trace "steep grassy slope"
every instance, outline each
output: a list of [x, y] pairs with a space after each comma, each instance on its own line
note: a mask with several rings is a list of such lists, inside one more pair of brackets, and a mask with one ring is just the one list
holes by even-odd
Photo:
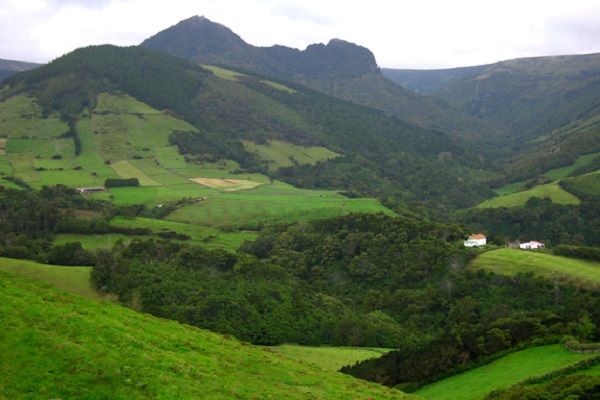
[[225, 26], [213, 22], [203, 17], [191, 17], [143, 41], [142, 46], [161, 51], [202, 64], [213, 64], [238, 68], [266, 76], [302, 84], [323, 92], [360, 104], [375, 108], [417, 125], [447, 132], [466, 146], [471, 146], [491, 157], [498, 156], [484, 145], [491, 136], [502, 136], [498, 127], [448, 106], [444, 103], [409, 91], [389, 80], [381, 74], [373, 54], [366, 48], [335, 38], [326, 44], [312, 44], [303, 51], [282, 46], [258, 47], [249, 44]]
[[0, 272], [0, 301], [3, 306], [0, 310], [3, 327], [0, 337], [0, 396], [8, 398], [82, 398], [111, 399], [172, 398], [251, 399], [306, 399], [311, 398], [352, 399], [361, 398], [396, 399], [405, 397], [402, 393], [359, 381], [341, 374], [324, 371], [319, 368], [294, 362], [277, 356], [270, 352], [239, 343], [205, 331], [142, 314], [108, 303], [89, 301], [51, 289], [43, 285]]
[[[164, 186], [177, 186], [180, 197], [189, 196], [194, 184], [187, 179], [200, 176], [193, 170], [206, 161], [233, 160], [240, 165], [236, 172], [259, 171], [272, 174], [255, 154], [246, 150], [242, 141], [261, 143], [277, 140], [300, 146], [319, 146], [344, 156], [315, 164], [295, 165], [277, 176], [310, 187], [345, 189], [373, 196], [391, 195], [413, 201], [440, 202], [453, 206], [489, 195], [487, 189], [456, 173], [459, 166], [479, 166], [478, 159], [458, 146], [446, 135], [409, 125], [375, 110], [339, 100], [298, 86], [291, 91], [246, 73], [243, 78], [223, 78], [187, 61], [142, 48], [123, 48], [100, 46], [77, 50], [41, 68], [11, 77], [2, 99], [4, 103], [31, 97], [29, 107], [38, 113], [31, 118], [20, 114], [9, 120], [18, 125], [29, 118], [35, 123], [47, 123], [45, 116], [57, 121], [57, 129], [23, 134], [6, 125], [8, 159], [16, 174], [29, 181], [42, 183], [62, 180], [59, 168], [69, 171], [67, 183], [79, 185], [85, 180], [98, 183], [105, 177], [131, 176], [141, 178], [147, 197], [157, 197], [159, 202], [170, 200]], [[177, 156], [172, 145], [176, 145], [185, 158]], [[112, 194], [118, 203], [120, 195], [118, 189]], [[370, 175], [370, 182], [365, 182], [361, 175]], [[176, 159], [183, 161], [175, 166], [169, 162]]]
[[0, 271], [16, 274], [47, 283], [56, 288], [91, 299], [100, 299], [105, 298], [93, 288], [90, 278], [91, 267], [63, 266], [52, 266], [38, 263], [26, 260], [19, 260], [0, 257]]
[[593, 357], [593, 354], [581, 354], [569, 352], [561, 345], [547, 345], [549, 346], [536, 347], [516, 352], [508, 355], [487, 365], [462, 373], [426, 386], [414, 393], [427, 400], [452, 400], [456, 399], [467, 400], [481, 399], [487, 394], [494, 390], [506, 388], [532, 376], [536, 376], [574, 364], [583, 359]]
[[600, 286], [600, 264], [595, 262], [578, 259], [557, 256], [538, 252], [509, 249], [505, 248], [484, 253], [479, 256], [470, 264], [470, 268], [477, 269], [479, 268], [489, 270], [502, 275], [515, 275], [519, 273], [526, 273], [530, 272], [542, 277], [553, 280], [557, 279], [570, 282], [589, 287], [596, 287]]

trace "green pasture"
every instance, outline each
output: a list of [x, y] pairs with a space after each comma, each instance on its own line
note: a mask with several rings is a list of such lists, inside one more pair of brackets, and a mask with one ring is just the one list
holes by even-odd
[[331, 371], [339, 371], [343, 366], [352, 365], [358, 362], [374, 358], [379, 358], [393, 349], [375, 348], [349, 347], [332, 347], [324, 346], [318, 347], [289, 344], [285, 344], [277, 346], [264, 347], [287, 358], [309, 364], [313, 364], [324, 370]]
[[579, 204], [580, 200], [570, 193], [561, 188], [556, 181], [552, 183], [537, 186], [525, 191], [521, 191], [496, 197], [486, 200], [478, 205], [477, 208], [515, 207], [524, 205], [529, 199], [534, 197], [543, 198], [550, 198], [554, 203], [561, 204]]
[[553, 280], [557, 279], [571, 282], [586, 286], [597, 287], [600, 283], [600, 263], [579, 259], [563, 257], [534, 251], [503, 248], [487, 252], [480, 255], [470, 264], [470, 268], [476, 269], [479, 268], [488, 270], [503, 275], [515, 275], [519, 273], [524, 273], [531, 272], [541, 277]]
[[594, 153], [583, 155], [578, 157], [574, 163], [568, 166], [564, 167], [553, 169], [543, 174], [554, 180], [558, 180], [563, 179], [569, 176], [578, 169], [586, 166], [590, 164], [593, 160], [595, 158], [600, 155], [600, 151], [596, 153]]
[[298, 189], [288, 185], [277, 183], [273, 185], [264, 185], [254, 189], [236, 192], [220, 193], [209, 197], [205, 200], [179, 208], [166, 218], [170, 220], [195, 223], [215, 227], [224, 227], [257, 226], [266, 221], [273, 222], [291, 222], [301, 220], [328, 218], [356, 212], [372, 213], [381, 212], [392, 214], [392, 212], [383, 206], [376, 199], [350, 199], [331, 191], [318, 191]]
[[110, 303], [89, 300], [53, 289], [44, 284], [0, 271], [0, 319], [2, 323], [0, 346], [0, 398], [13, 399], [150, 399], [313, 399], [399, 399], [412, 397], [395, 390], [356, 379], [340, 373], [327, 371], [313, 365], [297, 362], [257, 347], [173, 321], [161, 319]]
[[0, 257], [0, 272], [6, 272], [45, 282], [53, 287], [91, 299], [100, 299], [104, 297], [92, 287], [90, 277], [91, 267], [63, 266], [58, 266], [42, 264], [26, 260], [19, 260]]
[[491, 363], [450, 377], [428, 385], [418, 390], [415, 394], [427, 400], [468, 400], [483, 399], [490, 391], [507, 388], [530, 377], [537, 376], [574, 364], [579, 361], [594, 356], [594, 354], [582, 354], [569, 352], [561, 345], [557, 344], [531, 348], [510, 354]]
[[517, 192], [524, 190], [527, 183], [527, 181], [518, 181], [520, 182], [515, 182], [507, 184], [499, 188], [494, 189], [494, 192], [500, 196], [502, 196]]
[[265, 144], [259, 144], [249, 141], [243, 141], [244, 146], [247, 151], [254, 153], [264, 162], [268, 165], [269, 169], [274, 170], [282, 167], [286, 167], [298, 164], [315, 164], [320, 161], [325, 161], [339, 156], [340, 155], [324, 147], [318, 146], [303, 146], [277, 140], [270, 140]]
[[113, 226], [119, 227], [140, 228], [144, 228], [152, 230], [155, 234], [160, 232], [169, 231], [173, 231], [190, 237], [189, 243], [200, 244], [204, 247], [211, 248], [220, 248], [232, 250], [236, 249], [242, 245], [246, 240], [254, 240], [258, 233], [250, 231], [240, 231], [224, 232], [211, 227], [194, 224], [185, 223], [166, 220], [161, 220], [145, 218], [133, 218], [115, 217], [109, 222]]

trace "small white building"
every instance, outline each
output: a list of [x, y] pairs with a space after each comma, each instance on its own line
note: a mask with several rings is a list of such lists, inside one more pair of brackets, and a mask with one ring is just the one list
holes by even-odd
[[485, 235], [481, 234], [471, 234], [465, 242], [464, 240], [464, 246], [467, 247], [474, 247], [485, 246], [487, 242], [487, 239]]
[[541, 242], [535, 241], [531, 241], [529, 242], [525, 242], [520, 244], [519, 247], [520, 249], [529, 250], [533, 250], [538, 249], [545, 248], [545, 244]]

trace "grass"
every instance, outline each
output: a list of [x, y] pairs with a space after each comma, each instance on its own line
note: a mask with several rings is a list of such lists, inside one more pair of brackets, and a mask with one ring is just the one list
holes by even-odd
[[149, 177], [143, 172], [134, 166], [127, 161], [123, 160], [111, 164], [111, 166], [115, 171], [121, 178], [137, 178], [141, 186], [160, 186], [161, 184]]
[[241, 246], [247, 240], [251, 240], [255, 239], [258, 233], [250, 231], [240, 231], [224, 232], [217, 229], [196, 224], [192, 224], [172, 221], [151, 219], [147, 218], [131, 218], [115, 217], [109, 222], [112, 226], [150, 229], [155, 233], [162, 231], [173, 231], [190, 236], [190, 242], [201, 245], [208, 248], [220, 248], [228, 250], [234, 250]]
[[90, 235], [80, 234], [60, 234], [55, 236], [54, 244], [63, 244], [71, 242], [80, 242], [84, 248], [89, 250], [104, 249], [110, 249], [119, 241], [127, 243], [134, 239], [146, 240], [151, 239], [159, 239], [158, 233], [171, 231], [190, 236], [189, 240], [182, 241], [169, 239], [177, 242], [200, 246], [210, 249], [220, 249], [233, 251], [240, 247], [245, 241], [253, 241], [259, 233], [251, 231], [238, 231], [224, 232], [212, 227], [178, 222], [145, 218], [134, 218], [114, 217], [109, 224], [116, 227], [137, 228], [151, 229], [154, 235], [138, 236], [111, 233]]
[[261, 82], [275, 89], [286, 92], [290, 94], [294, 94], [298, 91], [282, 84], [267, 80], [261, 80]]
[[97, 399], [318, 399], [400, 399], [408, 396], [398, 391], [362, 381], [339, 373], [324, 371], [318, 367], [289, 360], [271, 352], [173, 321], [163, 320], [109, 303], [87, 300], [21, 277], [0, 272], [0, 318], [2, 325], [0, 338], [0, 398]]
[[540, 185], [528, 190], [517, 192], [496, 197], [486, 200], [478, 205], [477, 208], [515, 207], [524, 205], [529, 199], [535, 197], [544, 198], [549, 197], [554, 203], [561, 204], [573, 204], [575, 205], [580, 203], [579, 199], [559, 186], [557, 182], [541, 185]]
[[286, 344], [266, 348], [287, 358], [305, 363], [316, 365], [322, 369], [328, 371], [339, 371], [343, 366], [355, 364], [357, 362], [373, 358], [379, 358], [393, 349], [375, 348], [347, 347], [328, 347], [324, 346], [320, 347], [305, 346], [290, 344]]
[[569, 185], [569, 190], [572, 190], [576, 193], [584, 195], [596, 197], [600, 197], [600, 170], [592, 172], [572, 178], [567, 178], [564, 182]]
[[518, 182], [510, 183], [503, 186], [499, 188], [494, 189], [494, 192], [500, 196], [502, 196], [524, 190], [527, 183], [527, 181], [520, 181]]
[[575, 363], [583, 359], [595, 356], [594, 354], [581, 354], [568, 352], [562, 345], [550, 345], [531, 348], [513, 353], [491, 363], [428, 385], [418, 390], [415, 394], [425, 399], [438, 400], [450, 400], [459, 399], [463, 400], [482, 399], [485, 395], [494, 390], [506, 388], [532, 376], [537, 376]]
[[287, 167], [296, 164], [309, 164], [313, 165], [320, 161], [324, 161], [338, 157], [338, 154], [324, 147], [318, 146], [303, 146], [277, 140], [269, 140], [267, 144], [259, 144], [249, 141], [243, 141], [244, 146], [247, 151], [255, 153], [261, 160], [267, 164], [269, 169], [274, 170], [283, 167]]
[[590, 261], [564, 257], [538, 252], [504, 248], [484, 253], [480, 255], [471, 263], [470, 268], [479, 268], [489, 270], [502, 275], [515, 275], [519, 273], [524, 273], [531, 272], [541, 277], [549, 279], [558, 279], [571, 282], [590, 287], [596, 287], [600, 286], [600, 264]]
[[79, 234], [60, 234], [55, 236], [53, 243], [56, 245], [60, 245], [72, 242], [80, 242], [83, 248], [88, 250], [107, 249], [112, 248], [117, 241], [121, 240], [125, 244], [134, 239], [143, 239], [148, 237], [142, 236], [138, 236], [110, 233], [112, 234], [95, 234], [91, 235]]
[[209, 65], [202, 65], [202, 68], [206, 69], [210, 71], [219, 78], [226, 80], [233, 81], [237, 81], [240, 77], [247, 76], [244, 74], [236, 72], [226, 69], [215, 66]]
[[92, 287], [90, 277], [91, 267], [59, 266], [55, 266], [47, 265], [25, 260], [19, 260], [0, 257], [0, 271], [16, 274], [44, 282], [59, 289], [91, 299], [100, 299], [104, 297]]
[[196, 203], [182, 207], [169, 215], [167, 219], [175, 221], [195, 223], [216, 227], [255, 227], [266, 221], [273, 222], [289, 222], [334, 217], [356, 212], [374, 213], [381, 212], [392, 214], [392, 212], [383, 206], [376, 199], [350, 199], [331, 191], [318, 191], [298, 189], [288, 185], [277, 182], [273, 185], [264, 185], [251, 190], [218, 194]]
[[543, 174], [554, 180], [558, 180], [566, 178], [578, 169], [586, 166], [590, 164], [593, 160], [595, 158], [600, 155], [600, 152], [579, 156], [574, 163], [568, 166], [564, 167], [553, 169]]

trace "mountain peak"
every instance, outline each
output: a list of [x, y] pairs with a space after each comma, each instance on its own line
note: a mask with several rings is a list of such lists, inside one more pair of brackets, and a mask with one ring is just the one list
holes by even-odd
[[328, 44], [311, 44], [303, 51], [283, 46], [259, 47], [248, 44], [239, 36], [225, 26], [211, 21], [203, 16], [192, 16], [142, 42], [142, 46], [161, 51], [202, 64], [216, 64], [241, 68], [284, 79], [333, 77], [337, 76], [354, 77], [370, 74], [380, 74], [374, 55], [368, 49], [340, 39], [331, 39]]

